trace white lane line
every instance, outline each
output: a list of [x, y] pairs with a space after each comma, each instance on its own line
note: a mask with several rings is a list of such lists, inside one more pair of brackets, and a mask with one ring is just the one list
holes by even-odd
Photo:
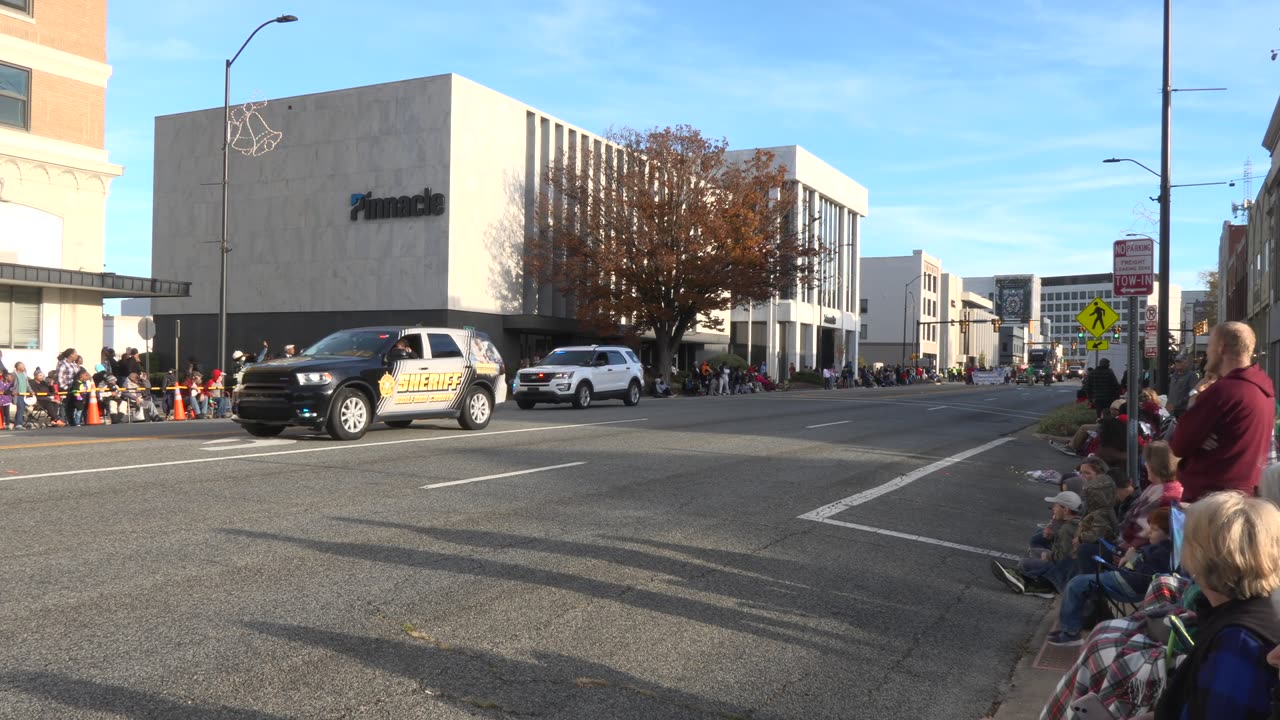
[[819, 428], [837, 425], [844, 424], [851, 422], [850, 420], [844, 420], [842, 421], [838, 421], [826, 423], [807, 426], [806, 425], [806, 429], [810, 429]]
[[798, 517], [802, 519], [821, 521], [831, 516], [908, 485], [922, 477], [1010, 441], [1012, 437], [1003, 437], [935, 462], [900, 476], [884, 484], [816, 509]]
[[934, 407], [928, 408], [928, 411], [932, 411], [937, 410], [944, 409], [948, 406], [938, 406]]
[[982, 401], [987, 402], [993, 401], [998, 399], [1000, 398], [993, 397], [989, 398], [986, 398]]
[[583, 465], [586, 461], [581, 461], [524, 470], [496, 474], [460, 480], [443, 482], [421, 486], [420, 489], [431, 489], [471, 483], [489, 480], [517, 476]]
[[228, 462], [254, 458], [340, 450], [351, 450], [414, 443], [433, 442], [488, 437], [498, 435], [599, 426], [646, 421], [648, 417], [624, 420], [516, 429], [423, 438], [416, 438], [356, 444], [337, 442], [319, 447], [291, 450], [212, 457], [123, 466], [91, 468], [4, 477], [0, 477], [0, 482], [51, 477], [87, 474], [110, 473], [119, 471], [215, 462]]
[[1010, 554], [933, 538], [836, 520], [824, 518], [817, 521], [820, 522], [902, 539], [914, 541], [982, 555], [997, 558], [1015, 561], [1021, 559], [1016, 555]]

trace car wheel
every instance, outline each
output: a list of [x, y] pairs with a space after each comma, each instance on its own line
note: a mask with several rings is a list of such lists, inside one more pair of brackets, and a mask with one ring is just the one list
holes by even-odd
[[351, 388], [343, 388], [336, 393], [330, 409], [330, 416], [328, 424], [328, 433], [334, 438], [340, 440], [356, 440], [363, 436], [371, 423], [371, 410], [369, 402], [363, 393]]
[[481, 430], [487, 426], [492, 416], [493, 402], [489, 394], [484, 388], [477, 386], [472, 386], [468, 391], [463, 401], [461, 413], [459, 417], [459, 423], [465, 430]]
[[641, 396], [641, 387], [639, 383], [633, 380], [629, 385], [626, 396], [624, 398], [624, 404], [627, 406], [635, 406], [640, 402]]
[[530, 400], [518, 399], [516, 403], [518, 407], [523, 410], [528, 410], [533, 408], [536, 403]]
[[279, 435], [284, 431], [286, 426], [280, 425], [245, 424], [241, 426], [251, 435], [257, 437], [274, 437]]
[[584, 409], [590, 406], [592, 399], [592, 388], [589, 382], [583, 381], [579, 385], [575, 392], [572, 404], [575, 409]]
[[410, 426], [413, 420], [409, 419], [402, 419], [400, 420], [385, 420], [384, 423], [388, 426], [394, 428], [406, 428]]

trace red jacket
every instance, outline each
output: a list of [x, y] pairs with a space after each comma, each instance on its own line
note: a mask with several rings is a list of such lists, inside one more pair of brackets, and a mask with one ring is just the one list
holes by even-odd
[[[1190, 503], [1210, 493], [1221, 490], [1238, 490], [1251, 495], [1256, 493], [1262, 468], [1270, 452], [1275, 424], [1275, 402], [1272, 382], [1260, 367], [1253, 365], [1229, 373], [1198, 395], [1192, 407], [1180, 417], [1170, 445], [1174, 455], [1180, 457], [1176, 476], [1183, 486], [1183, 501]], [[1211, 451], [1201, 447], [1212, 435], [1218, 446]]]

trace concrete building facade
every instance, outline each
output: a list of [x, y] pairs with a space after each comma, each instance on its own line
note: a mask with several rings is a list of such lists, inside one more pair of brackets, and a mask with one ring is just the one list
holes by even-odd
[[[1115, 327], [1121, 333], [1118, 340], [1108, 334], [1105, 339], [1109, 342], [1113, 366], [1119, 372], [1129, 364], [1121, 353], [1127, 350], [1127, 328], [1130, 321], [1127, 309], [1127, 299], [1114, 297], [1111, 272], [1094, 274], [1045, 277], [1041, 279], [1040, 304], [1044, 317], [1052, 323], [1051, 341], [1062, 344], [1064, 357], [1068, 362], [1092, 366], [1097, 358], [1107, 356], [1105, 352], [1088, 352], [1084, 342], [1079, 337], [1080, 327], [1076, 317], [1095, 298], [1102, 298], [1120, 317]], [[1176, 335], [1177, 320], [1183, 303], [1181, 287], [1170, 284], [1169, 295], [1173, 309], [1171, 331]], [[1138, 315], [1139, 335], [1143, 334], [1145, 310], [1149, 299], [1153, 305], [1160, 287], [1158, 280], [1151, 296], [1138, 298]], [[1085, 333], [1085, 340], [1093, 339], [1093, 334]]]
[[[228, 212], [229, 262], [227, 351], [258, 349], [266, 339], [277, 352], [285, 344], [304, 346], [339, 328], [367, 325], [472, 326], [489, 334], [512, 367], [561, 345], [602, 339], [578, 322], [573, 298], [527, 274], [524, 241], [533, 228], [536, 205], [552, 163], [594, 157], [608, 164], [619, 150], [602, 138], [455, 74], [449, 74], [268, 101], [254, 108], [264, 126], [282, 134], [273, 150], [253, 156], [231, 154]], [[153, 271], [209, 279], [192, 284], [190, 297], [155, 301], [159, 347], [170, 347], [176, 322], [181, 321], [184, 350], [208, 362], [216, 353], [219, 257], [216, 245], [220, 218], [221, 109], [157, 117], [153, 235]], [[800, 148], [776, 148], [821, 226], [813, 241], [840, 238], [856, 250], [857, 224], [849, 209], [865, 216], [865, 192]], [[804, 322], [852, 330], [857, 322], [838, 313], [833, 324], [812, 307], [837, 307], [850, 275], [836, 273], [836, 281], [819, 287], [830, 298], [775, 303], [778, 354], [801, 352], [823, 336], [803, 329]], [[703, 355], [728, 349], [731, 333], [694, 330], [676, 351], [677, 366], [687, 367]]]
[[[777, 163], [788, 168], [787, 179], [796, 189], [795, 230], [806, 246], [821, 249], [822, 257], [813, 286], [786, 288], [769, 302], [731, 310], [730, 341], [732, 350], [753, 364], [765, 362], [773, 375], [775, 368], [838, 367], [860, 356], [860, 225], [868, 210], [868, 190], [799, 146], [769, 147]], [[746, 161], [755, 150], [729, 151], [729, 162]]]
[[93, 365], [103, 340], [102, 302], [104, 298], [179, 295], [188, 291], [185, 283], [122, 276], [104, 272], [105, 206], [111, 181], [124, 170], [110, 161], [104, 145], [105, 91], [111, 68], [106, 62], [106, 0], [5, 0], [0, 3], [0, 348], [9, 367], [21, 359], [31, 373], [38, 365], [48, 371], [59, 352], [73, 346]]
[[[998, 361], [999, 332], [992, 321], [997, 317], [992, 300], [964, 289], [964, 279], [950, 273], [944, 273], [942, 281], [943, 295], [941, 304], [943, 311], [942, 320], [949, 322], [940, 326], [940, 367], [947, 368], [994, 367]], [[968, 321], [963, 329], [959, 321]]]
[[922, 250], [914, 250], [910, 256], [863, 257], [861, 270], [862, 288], [859, 311], [867, 332], [861, 343], [861, 356], [867, 364], [910, 365], [918, 362], [921, 367], [938, 367], [942, 342], [943, 288], [941, 261]]

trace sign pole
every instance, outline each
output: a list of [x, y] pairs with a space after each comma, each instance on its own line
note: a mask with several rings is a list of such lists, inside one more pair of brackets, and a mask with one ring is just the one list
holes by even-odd
[[1140, 391], [1140, 368], [1142, 360], [1138, 347], [1137, 319], [1138, 315], [1138, 300], [1136, 296], [1131, 296], [1127, 299], [1129, 321], [1127, 326], [1128, 344], [1128, 391], [1127, 412], [1128, 417], [1127, 428], [1127, 473], [1131, 481], [1137, 484], [1139, 469], [1138, 425], [1140, 404], [1138, 398]]

